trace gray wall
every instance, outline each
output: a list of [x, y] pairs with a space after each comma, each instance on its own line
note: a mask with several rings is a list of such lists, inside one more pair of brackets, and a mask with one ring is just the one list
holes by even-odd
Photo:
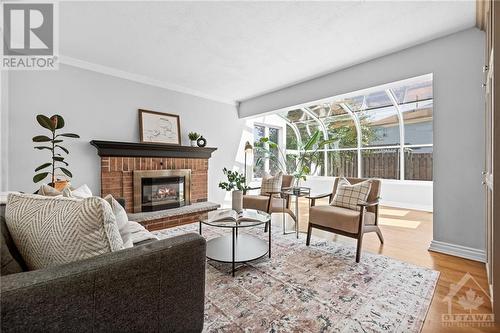
[[0, 191], [7, 191], [8, 187], [8, 161], [7, 156], [8, 146], [7, 144], [8, 132], [8, 71], [0, 71], [0, 157]]
[[32, 182], [35, 167], [48, 159], [47, 151], [34, 151], [31, 139], [34, 135], [45, 133], [35, 120], [35, 114], [60, 114], [65, 117], [67, 130], [80, 134], [81, 139], [75, 140], [68, 139], [65, 144], [70, 150], [68, 161], [74, 176], [72, 182], [76, 185], [87, 183], [96, 194], [100, 192], [100, 164], [95, 148], [88, 143], [93, 139], [135, 142], [139, 142], [138, 108], [167, 112], [180, 115], [181, 130], [183, 143], [188, 144], [187, 132], [192, 131], [200, 132], [207, 138], [209, 146], [218, 148], [209, 164], [209, 200], [222, 203], [225, 193], [217, 188], [217, 183], [222, 177], [222, 168], [226, 166], [231, 168], [235, 163], [236, 151], [244, 124], [244, 120], [239, 120], [234, 106], [146, 85], [61, 64], [59, 71], [18, 71], [9, 74], [9, 136], [8, 145], [9, 189], [31, 192], [37, 187]]
[[484, 155], [484, 92], [481, 86], [483, 82], [482, 68], [484, 60], [484, 33], [473, 28], [411, 48], [271, 93], [242, 102], [239, 109], [240, 117], [250, 116], [382, 84], [433, 72], [434, 112], [434, 240], [481, 250], [485, 248], [484, 195], [481, 183]]

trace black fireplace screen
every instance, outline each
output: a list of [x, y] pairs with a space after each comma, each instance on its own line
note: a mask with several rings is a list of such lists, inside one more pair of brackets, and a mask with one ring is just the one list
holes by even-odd
[[186, 205], [185, 196], [185, 177], [157, 177], [153, 178], [142, 178], [142, 211], [145, 212], [180, 207]]

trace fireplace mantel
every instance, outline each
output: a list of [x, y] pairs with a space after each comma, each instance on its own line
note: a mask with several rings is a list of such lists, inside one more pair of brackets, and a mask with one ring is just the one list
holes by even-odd
[[139, 143], [93, 140], [89, 143], [97, 148], [97, 152], [99, 156], [117, 156], [140, 157], [162, 157], [185, 158], [195, 158], [208, 159], [217, 148], [205, 147], [197, 147], [149, 143]]

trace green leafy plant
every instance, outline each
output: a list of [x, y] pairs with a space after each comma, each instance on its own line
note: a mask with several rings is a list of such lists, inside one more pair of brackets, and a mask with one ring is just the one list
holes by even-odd
[[236, 189], [238, 190], [245, 191], [249, 188], [244, 184], [246, 183], [246, 179], [244, 175], [234, 171], [229, 170], [225, 167], [223, 170], [224, 175], [226, 175], [228, 181], [221, 181], [218, 186], [220, 186], [218, 187], [227, 191], [231, 191]]
[[[32, 138], [32, 141], [36, 143], [47, 143], [48, 145], [35, 146], [34, 149], [41, 150], [48, 150], [51, 154], [51, 161], [38, 166], [34, 171], [37, 172], [33, 178], [33, 183], [38, 183], [50, 175], [51, 177], [51, 184], [54, 185], [56, 180], [56, 170], [60, 170], [65, 176], [72, 178], [72, 173], [66, 168], [68, 165], [63, 154], [69, 154], [69, 150], [62, 145], [64, 137], [71, 138], [80, 138], [79, 135], [72, 133], [57, 133], [57, 131], [63, 128], [65, 124], [63, 117], [59, 115], [53, 115], [50, 118], [44, 115], [37, 115], [36, 118], [37, 122], [44, 128], [50, 131], [50, 136], [38, 135]], [[50, 171], [41, 171], [51, 167]]]
[[322, 133], [318, 130], [314, 133], [313, 133], [305, 143], [298, 143], [298, 156], [294, 159], [287, 159], [284, 150], [277, 144], [271, 141], [268, 137], [264, 137], [257, 141], [254, 146], [258, 157], [256, 164], [258, 165], [263, 163], [265, 159], [269, 159], [270, 163], [272, 163], [280, 170], [284, 173], [293, 175], [297, 186], [300, 180], [306, 180], [306, 175], [311, 174], [311, 166], [313, 165], [317, 166], [322, 154], [319, 150], [324, 148], [327, 145], [333, 142], [333, 139], [327, 140], [322, 139]]
[[188, 137], [191, 141], [193, 141], [197, 140], [200, 136], [201, 135], [196, 132], [189, 132]]

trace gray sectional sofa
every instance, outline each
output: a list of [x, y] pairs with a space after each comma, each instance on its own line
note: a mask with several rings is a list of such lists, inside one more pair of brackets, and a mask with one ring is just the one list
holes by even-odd
[[168, 239], [148, 242], [131, 248], [64, 265], [32, 271], [26, 271], [5, 224], [3, 207], [0, 207], [2, 258], [1, 265], [1, 332], [202, 332], [204, 318], [205, 260], [206, 244], [204, 238], [196, 234], [188, 234]]

